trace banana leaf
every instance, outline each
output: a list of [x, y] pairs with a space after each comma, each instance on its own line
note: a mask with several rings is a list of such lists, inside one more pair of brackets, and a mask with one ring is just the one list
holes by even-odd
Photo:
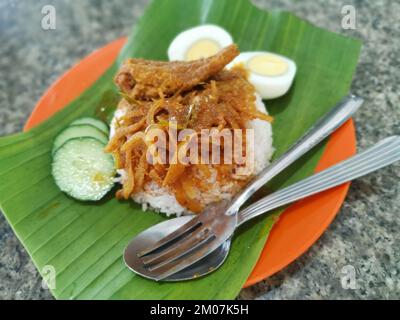
[[[137, 276], [125, 267], [122, 258], [123, 249], [130, 239], [139, 232], [166, 218], [153, 212], [145, 212], [135, 203], [117, 201], [111, 194], [98, 203], [87, 203], [73, 200], [58, 190], [50, 174], [52, 142], [56, 135], [74, 119], [84, 116], [95, 116], [109, 120], [118, 99], [118, 93], [112, 82], [112, 78], [121, 62], [128, 57], [137, 57], [166, 60], [167, 47], [176, 34], [187, 28], [206, 23], [218, 24], [230, 32], [242, 51], [266, 50], [280, 53], [293, 59], [298, 64], [298, 71], [294, 85], [285, 97], [267, 102], [268, 111], [276, 118], [273, 124], [274, 135], [275, 157], [280, 155], [314, 123], [347, 93], [356, 67], [361, 45], [359, 41], [335, 34], [316, 27], [288, 12], [272, 11], [262, 11], [246, 0], [157, 0], [152, 2], [139, 22], [133, 29], [127, 43], [112, 67], [100, 77], [96, 83], [78, 98], [48, 120], [27, 132], [0, 138], [0, 204], [3, 212], [18, 238], [23, 244], [42, 276], [46, 271], [45, 266], [54, 266], [56, 273], [55, 288], [51, 289], [54, 296], [60, 299], [232, 299], [236, 297], [255, 265], [272, 227], [281, 211], [275, 211], [270, 215], [245, 226], [236, 234], [229, 257], [220, 269], [206, 277], [179, 283], [157, 283]], [[324, 149], [323, 143], [316, 150], [299, 161], [267, 187], [272, 190], [293, 182], [312, 173]]]

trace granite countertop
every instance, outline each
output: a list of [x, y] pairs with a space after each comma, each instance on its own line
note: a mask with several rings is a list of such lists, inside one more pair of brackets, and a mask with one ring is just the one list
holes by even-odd
[[[307, 253], [283, 270], [266, 280], [242, 291], [239, 299], [400, 299], [400, 285], [400, 165], [395, 165], [354, 182], [340, 213], [325, 233]], [[89, 53], [107, 43], [128, 33], [132, 25], [141, 15], [148, 0], [129, 0], [111, 1], [89, 0], [78, 1], [50, 0], [29, 1], [15, 0], [0, 0], [0, 136], [21, 131], [36, 102], [49, 85], [73, 65]], [[359, 149], [364, 149], [380, 139], [393, 134], [400, 134], [400, 103], [399, 98], [400, 68], [400, 3], [388, 0], [346, 1], [357, 9], [357, 30], [342, 30], [341, 25], [342, 1], [328, 0], [255, 0], [259, 7], [289, 10], [322, 27], [362, 39], [364, 44], [359, 65], [353, 84], [353, 92], [365, 98], [367, 102], [355, 117]], [[50, 292], [41, 288], [41, 278], [26, 253], [2, 215], [0, 215], [0, 299], [52, 299]], [[52, 4], [57, 10], [57, 30], [44, 31], [41, 27], [42, 6]], [[355, 270], [356, 287], [345, 289], [342, 285], [343, 272]]]

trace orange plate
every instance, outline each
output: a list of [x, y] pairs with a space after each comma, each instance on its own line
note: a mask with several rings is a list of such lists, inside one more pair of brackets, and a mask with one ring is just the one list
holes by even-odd
[[[246, 283], [245, 287], [252, 285], [270, 276], [283, 268], [300, 256], [318, 239], [329, 225], [339, 210], [347, 193], [350, 184], [349, 183], [298, 202], [287, 209], [273, 228], [267, 242], [257, 263]], [[126, 39], [122, 38], [111, 43], [89, 55], [59, 78], [45, 93], [36, 106], [25, 126], [26, 130], [40, 123], [62, 108], [78, 96], [101, 76], [106, 69], [112, 65]], [[356, 152], [356, 142], [353, 122], [350, 120], [335, 133], [330, 138], [326, 149], [316, 169], [318, 171], [325, 169], [333, 164], [349, 157]]]

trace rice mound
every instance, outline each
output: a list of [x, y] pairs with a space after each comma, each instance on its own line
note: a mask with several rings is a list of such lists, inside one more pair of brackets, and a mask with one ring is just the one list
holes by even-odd
[[[167, 189], [160, 186], [154, 182], [149, 182], [144, 185], [144, 190], [136, 193], [131, 197], [134, 201], [141, 204], [145, 212], [149, 207], [158, 212], [165, 213], [167, 216], [174, 215], [180, 216], [186, 214], [194, 214], [179, 204], [174, 195]], [[245, 172], [246, 175], [257, 174], [267, 167], [274, 152], [272, 133], [272, 127], [269, 122], [258, 119], [255, 119], [248, 122], [248, 128], [254, 129], [254, 145], [248, 144], [256, 148], [249, 148], [249, 152], [253, 154], [254, 164], [251, 172]], [[205, 205], [217, 201], [225, 199], [229, 201], [238, 190], [234, 189], [233, 184], [228, 184], [222, 185], [216, 181], [215, 176], [208, 179], [213, 183], [213, 188], [202, 194], [200, 201]], [[118, 108], [115, 112], [114, 117], [110, 126], [110, 140], [115, 133], [115, 129], [118, 119], [124, 115], [126, 111], [122, 108]], [[256, 108], [261, 112], [268, 114], [265, 106], [260, 96], [256, 92]], [[117, 170], [119, 176], [116, 181], [122, 183], [126, 178], [126, 173], [124, 169]]]

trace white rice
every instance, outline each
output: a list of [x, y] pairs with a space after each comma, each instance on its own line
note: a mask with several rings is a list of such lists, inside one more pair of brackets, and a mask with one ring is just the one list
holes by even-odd
[[[168, 216], [173, 215], [191, 214], [192, 213], [180, 205], [173, 194], [168, 189], [158, 186], [155, 182], [151, 182], [144, 185], [144, 191], [138, 192], [131, 197], [134, 201], [142, 205], [144, 212], [149, 206], [156, 211], [164, 213]], [[267, 167], [274, 151], [272, 133], [272, 128], [270, 123], [256, 118], [248, 123], [248, 128], [254, 129], [254, 144], [248, 144], [255, 148], [250, 148], [249, 153], [254, 153], [254, 166], [245, 174], [257, 174]], [[201, 201], [203, 205], [216, 201], [224, 199], [231, 199], [234, 193], [233, 184], [221, 185], [216, 181], [215, 176], [210, 178], [213, 184], [213, 188], [206, 193], [201, 194]], [[125, 114], [125, 110], [121, 107], [116, 110], [110, 128], [110, 139], [115, 133], [116, 121]], [[268, 113], [260, 96], [256, 93], [256, 108], [260, 111], [266, 114]], [[119, 176], [116, 180], [121, 183], [125, 180], [126, 176], [125, 170], [118, 170]]]

